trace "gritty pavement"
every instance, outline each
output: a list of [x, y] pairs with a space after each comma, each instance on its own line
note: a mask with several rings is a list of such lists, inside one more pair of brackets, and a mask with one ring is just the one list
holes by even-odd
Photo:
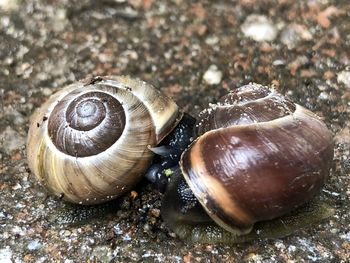
[[[196, 1], [174, 0], [107, 0], [99, 1], [77, 0], [70, 1], [38, 0], [0, 0], [0, 253], [0, 262], [214, 262], [349, 262], [350, 254], [350, 159], [350, 5], [348, 0], [280, 0]], [[312, 110], [322, 118], [335, 136], [335, 158], [329, 178], [321, 194], [321, 198], [336, 209], [335, 215], [320, 224], [303, 229], [288, 237], [274, 240], [257, 240], [253, 243], [238, 245], [223, 245], [189, 244], [178, 239], [160, 217], [161, 195], [144, 180], [129, 193], [119, 199], [115, 209], [103, 206], [86, 211], [69, 205], [48, 194], [27, 167], [25, 144], [30, 115], [53, 93], [68, 84], [88, 76], [129, 74], [154, 85], [176, 101], [180, 107], [194, 116], [229, 90], [251, 82], [272, 86], [298, 103]], [[85, 219], [78, 223], [66, 223], [68, 216]]]

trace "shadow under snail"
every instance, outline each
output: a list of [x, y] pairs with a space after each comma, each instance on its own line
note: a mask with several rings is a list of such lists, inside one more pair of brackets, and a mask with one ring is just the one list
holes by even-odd
[[[250, 84], [237, 89], [220, 99], [218, 103], [203, 111], [195, 121], [191, 116], [182, 113], [175, 103], [144, 82], [125, 77], [98, 77], [71, 85], [54, 95], [34, 114], [29, 131], [27, 147], [29, 167], [45, 186], [57, 195], [68, 201], [83, 204], [97, 204], [116, 197], [131, 189], [144, 174], [161, 188], [166, 185], [162, 206], [162, 217], [172, 230], [182, 238], [195, 242], [222, 243], [237, 243], [259, 238], [271, 238], [285, 236], [305, 225], [317, 222], [331, 215], [333, 210], [321, 202], [310, 201], [320, 190], [327, 178], [333, 157], [333, 142], [332, 135], [323, 122], [313, 113], [272, 90], [258, 84]], [[153, 152], [159, 156], [152, 164]], [[169, 170], [173, 172], [168, 181], [166, 174]]]

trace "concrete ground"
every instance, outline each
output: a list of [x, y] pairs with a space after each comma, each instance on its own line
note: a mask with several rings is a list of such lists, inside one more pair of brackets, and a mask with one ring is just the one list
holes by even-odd
[[[107, 0], [99, 1], [77, 0], [48, 1], [36, 0], [0, 0], [0, 253], [0, 262], [236, 262], [349, 262], [350, 254], [350, 176], [350, 51], [350, 5], [348, 0], [273, 0], [204, 1], [164, 0]], [[241, 245], [218, 245], [192, 244], [179, 240], [160, 217], [161, 195], [144, 180], [129, 193], [118, 199], [117, 209], [103, 206], [87, 210], [70, 206], [47, 193], [29, 170], [26, 161], [25, 142], [31, 113], [53, 93], [68, 84], [88, 76], [129, 74], [153, 84], [173, 99], [186, 111], [195, 115], [230, 90], [252, 81], [271, 86], [319, 115], [325, 122], [334, 135], [335, 141], [334, 163], [328, 180], [321, 194], [321, 198], [336, 209], [335, 215], [320, 224], [303, 229], [288, 237], [274, 240], [261, 240]], [[69, 216], [85, 219], [78, 223], [64, 224]]]

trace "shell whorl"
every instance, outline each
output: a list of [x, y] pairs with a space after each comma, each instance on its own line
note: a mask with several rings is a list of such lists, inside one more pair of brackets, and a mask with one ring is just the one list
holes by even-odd
[[54, 145], [61, 151], [66, 154], [77, 157], [82, 157], [95, 155], [108, 149], [112, 144], [116, 142], [124, 131], [126, 118], [123, 106], [115, 97], [107, 93], [93, 91], [84, 93], [84, 87], [66, 95], [55, 107], [51, 113], [48, 122], [48, 133]]
[[256, 84], [250, 84], [241, 87], [234, 91], [222, 97], [217, 104], [211, 105], [211, 107], [201, 112], [196, 127], [196, 133], [198, 136], [203, 134], [208, 131], [232, 126], [250, 124], [270, 121], [293, 113], [296, 109], [295, 104], [280, 94], [263, 86]]
[[181, 118], [182, 113], [174, 102], [162, 94], [152, 86], [144, 82], [126, 77], [109, 76], [85, 80], [71, 85], [54, 94], [33, 116], [28, 135], [27, 147], [29, 167], [38, 178], [45, 185], [54, 193], [71, 202], [86, 204], [100, 203], [116, 197], [127, 191], [137, 183], [150, 165], [153, 155], [149, 148], [158, 144], [177, 124]]

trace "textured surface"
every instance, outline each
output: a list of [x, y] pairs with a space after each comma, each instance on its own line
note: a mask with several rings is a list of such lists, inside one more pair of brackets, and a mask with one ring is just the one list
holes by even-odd
[[[92, 1], [84, 0], [42, 1], [0, 0], [0, 139], [0, 260], [7, 259], [18, 262], [49, 262], [48, 258], [61, 262], [97, 261], [102, 262], [243, 262], [346, 262], [350, 256], [350, 200], [349, 158], [350, 144], [350, 72], [350, 40], [349, 0], [284, 0], [194, 1], [114, 0]], [[72, 210], [59, 200], [48, 195], [28, 170], [24, 146], [29, 117], [51, 94], [67, 84], [90, 75], [113, 75], [130, 74], [151, 83], [173, 98], [187, 111], [197, 114], [210, 103], [214, 103], [228, 90], [253, 81], [266, 85], [274, 85], [277, 90], [321, 116], [335, 136], [335, 156], [331, 174], [322, 193], [322, 198], [336, 208], [336, 214], [323, 224], [302, 230], [287, 238], [270, 241], [259, 241], [239, 246], [185, 244], [174, 237], [159, 217], [160, 196], [144, 181], [119, 200], [118, 208], [108, 215], [72, 227], [56, 223], [75, 216], [66, 213], [63, 217], [58, 212], [65, 209]], [[251, 20], [259, 21], [269, 36], [255, 39], [274, 39], [266, 43], [248, 38], [254, 24]], [[77, 216], [104, 214], [104, 207], [94, 210], [78, 211]], [[251, 14], [263, 15], [265, 19], [257, 18]]]

